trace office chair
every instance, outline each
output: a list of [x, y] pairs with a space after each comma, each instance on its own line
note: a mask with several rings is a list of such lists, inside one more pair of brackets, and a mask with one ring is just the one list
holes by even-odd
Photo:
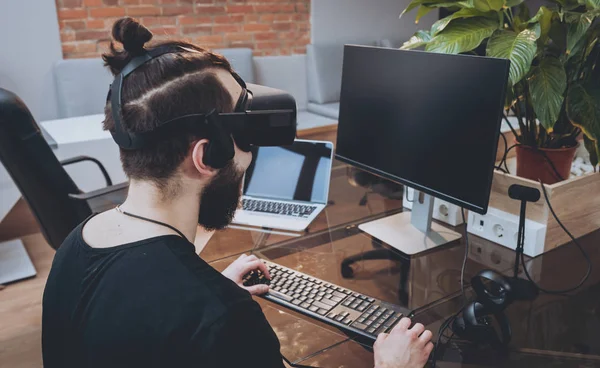
[[[400, 270], [400, 283], [399, 298], [401, 303], [406, 304], [408, 301], [408, 295], [406, 291], [406, 285], [408, 278], [410, 264], [410, 260], [396, 251], [385, 248], [377, 239], [373, 238], [371, 242], [374, 249], [345, 258], [341, 264], [341, 273], [344, 278], [352, 278], [354, 275], [354, 271], [351, 266], [356, 262], [370, 260], [390, 260], [398, 262], [401, 266]], [[347, 169], [347, 177], [349, 182], [352, 186], [365, 188], [367, 191], [359, 203], [359, 205], [368, 205], [368, 194], [372, 193], [376, 193], [388, 199], [402, 200], [404, 195], [404, 189], [403, 185], [397, 184], [385, 179], [376, 176], [356, 168], [349, 166]]]
[[[46, 240], [54, 249], [58, 248], [69, 233], [79, 224], [92, 214], [109, 209], [124, 201], [129, 183], [113, 185], [107, 171], [98, 160], [85, 156], [75, 157], [59, 162], [42, 135], [38, 126], [26, 105], [18, 96], [0, 87], [0, 160], [30, 207], [39, 225]], [[78, 163], [83, 161], [90, 161], [98, 165], [106, 181], [106, 187], [85, 193], [80, 190], [62, 166]]]

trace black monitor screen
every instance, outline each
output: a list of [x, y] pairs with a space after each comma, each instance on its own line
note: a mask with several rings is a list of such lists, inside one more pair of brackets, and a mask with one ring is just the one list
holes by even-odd
[[509, 68], [509, 60], [475, 56], [442, 54], [363, 46], [346, 45], [344, 52], [336, 158], [388, 179], [399, 182], [439, 198], [480, 213], [485, 213], [488, 206]]

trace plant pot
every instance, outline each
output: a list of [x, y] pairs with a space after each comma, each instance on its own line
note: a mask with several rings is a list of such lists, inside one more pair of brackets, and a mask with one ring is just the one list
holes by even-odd
[[[556, 149], [535, 148], [520, 145], [515, 147], [516, 151], [517, 165], [517, 176], [529, 179], [536, 181], [540, 180], [545, 184], [553, 184], [561, 181], [556, 172], [564, 179], [569, 179], [572, 164], [578, 145], [573, 147]], [[548, 160], [550, 160], [556, 169], [554, 170]]]

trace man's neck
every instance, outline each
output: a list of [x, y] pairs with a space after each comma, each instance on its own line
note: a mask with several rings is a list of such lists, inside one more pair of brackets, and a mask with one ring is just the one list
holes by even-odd
[[[149, 183], [132, 180], [130, 183], [128, 196], [125, 202], [120, 206], [122, 210], [136, 215], [144, 217], [170, 225], [181, 231], [190, 242], [195, 242], [197, 235], [199, 206], [200, 206], [199, 194], [194, 191], [190, 191], [182, 190], [179, 195], [171, 199], [164, 199], [159, 189]], [[207, 236], [203, 234], [198, 234], [202, 238]]]

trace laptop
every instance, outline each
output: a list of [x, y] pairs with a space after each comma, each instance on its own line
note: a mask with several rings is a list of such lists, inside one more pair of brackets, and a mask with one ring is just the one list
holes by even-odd
[[325, 207], [328, 201], [329, 187], [334, 148], [332, 142], [298, 139], [291, 146], [275, 147], [253, 147], [253, 161], [245, 174], [243, 187], [242, 206], [236, 213], [233, 220], [234, 224], [293, 231], [304, 231]]

